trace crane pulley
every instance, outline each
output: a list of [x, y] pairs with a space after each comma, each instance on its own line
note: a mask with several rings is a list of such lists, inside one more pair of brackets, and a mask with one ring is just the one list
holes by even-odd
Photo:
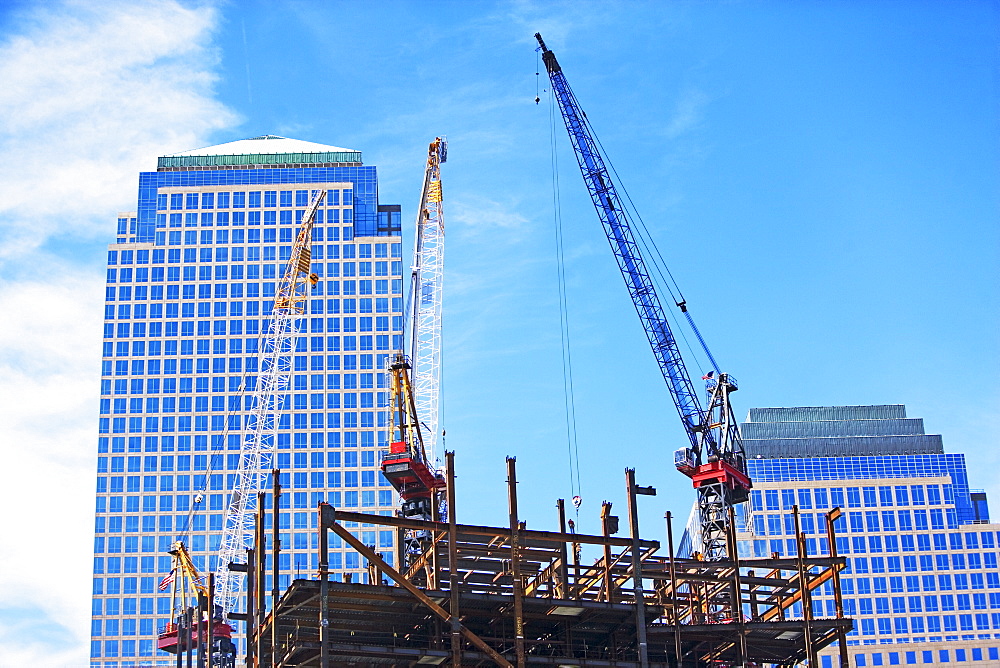
[[[698, 495], [702, 553], [707, 560], [722, 560], [728, 556], [728, 532], [732, 507], [747, 500], [752, 484], [748, 476], [741, 437], [728, 397], [738, 386], [729, 374], [713, 371], [705, 376], [708, 406], [702, 406], [671, 329], [651, 275], [636, 239], [628, 211], [622, 201], [589, 122], [567, 81], [554, 53], [547, 48], [540, 34], [535, 33], [544, 64], [582, 175], [637, 312], [683, 425], [690, 445], [675, 452], [675, 467], [691, 479]], [[686, 306], [682, 300], [678, 305], [686, 312]]]

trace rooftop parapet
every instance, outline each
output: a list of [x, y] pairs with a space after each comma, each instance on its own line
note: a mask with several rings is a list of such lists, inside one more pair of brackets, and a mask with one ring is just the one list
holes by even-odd
[[157, 165], [157, 171], [188, 169], [222, 169], [277, 168], [284, 167], [361, 165], [362, 159], [360, 151], [271, 135], [255, 137], [159, 157]]

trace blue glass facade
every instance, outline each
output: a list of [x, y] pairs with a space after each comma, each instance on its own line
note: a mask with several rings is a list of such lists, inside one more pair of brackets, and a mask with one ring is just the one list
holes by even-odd
[[[184, 539], [202, 573], [214, 570], [223, 521], [259, 367], [258, 355], [276, 287], [306, 206], [319, 188], [328, 191], [313, 232], [312, 269], [321, 279], [312, 292], [295, 341], [290, 392], [285, 399], [273, 465], [281, 469], [284, 491], [279, 517], [283, 548], [281, 588], [296, 574], [306, 576], [316, 570], [315, 507], [319, 501], [388, 515], [396, 506], [395, 494], [378, 469], [379, 450], [387, 445], [388, 378], [383, 371], [389, 353], [402, 348], [403, 310], [402, 264], [398, 206], [379, 206], [375, 166], [329, 166], [166, 169], [140, 174], [138, 211], [119, 214], [116, 242], [109, 246], [100, 404], [94, 558], [91, 667], [174, 666], [173, 656], [154, 651], [156, 633], [170, 618], [170, 596], [156, 588], [170, 568], [169, 544]], [[357, 554], [333, 545], [331, 569], [361, 582], [368, 576]], [[394, 559], [394, 532], [359, 526], [359, 537]]]
[[[742, 551], [755, 556], [795, 553], [792, 507], [798, 507], [809, 554], [829, 554], [824, 514], [836, 506], [844, 511], [836, 524], [838, 553], [848, 558], [848, 568], [842, 574], [845, 613], [855, 619], [855, 629], [847, 638], [853, 665], [996, 665], [1000, 648], [1000, 572], [998, 568], [999, 525], [990, 524], [984, 493], [970, 491], [964, 455], [947, 453], [923, 432], [922, 422], [906, 418], [903, 406], [752, 409], [742, 431], [748, 435], [749, 471], [754, 484], [748, 517], [740, 535]], [[835, 615], [832, 583], [814, 594], [814, 615]], [[875, 452], [884, 444], [891, 455], [827, 456], [848, 451]], [[821, 656], [821, 666], [837, 666], [833, 647]], [[906, 439], [913, 439], [912, 452], [907, 453]]]
[[944, 498], [955, 507], [949, 509], [947, 515], [947, 528], [957, 528], [960, 523], [968, 523], [976, 519], [969, 488], [964, 454], [939, 454], [891, 455], [880, 457], [833, 457], [786, 459], [750, 460], [748, 466], [751, 479], [757, 482], [792, 482], [799, 481], [884, 479], [922, 477], [949, 477], [952, 483], [943, 487]]

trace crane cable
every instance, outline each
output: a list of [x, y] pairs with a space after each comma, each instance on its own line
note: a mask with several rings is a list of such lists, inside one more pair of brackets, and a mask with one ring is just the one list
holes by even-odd
[[[210, 486], [210, 477], [216, 470], [215, 461], [219, 461], [218, 469], [223, 471], [227, 470], [224, 464], [224, 451], [228, 449], [225, 444], [230, 430], [230, 418], [238, 412], [242, 412], [247, 386], [247, 379], [250, 374], [245, 364], [235, 402], [230, 402], [226, 413], [223, 432], [218, 435], [219, 451], [209, 455], [207, 469], [205, 473], [205, 481], [200, 489], [193, 489], [194, 495], [183, 527], [177, 527], [176, 541], [185, 540], [192, 532], [192, 520], [195, 513], [206, 510], [205, 498]], [[266, 337], [266, 333], [270, 327], [269, 318], [263, 318], [257, 341], [257, 351], [256, 355], [259, 361]], [[212, 557], [213, 550], [206, 550]], [[210, 452], [216, 449], [210, 446]], [[261, 371], [257, 370], [258, 378]], [[278, 443], [275, 443], [275, 451]], [[225, 486], [222, 491], [226, 492]]]
[[554, 95], [550, 94], [549, 98], [550, 134], [550, 146], [552, 181], [553, 215], [557, 265], [557, 279], [559, 299], [560, 321], [561, 351], [569, 474], [572, 501], [578, 517], [582, 498], [582, 488], [580, 480], [579, 446], [577, 432], [569, 323], [565, 265], [564, 239], [561, 209], [560, 188], [556, 134], [558, 116], [556, 110]]
[[[251, 374], [245, 363], [235, 402], [228, 402], [223, 431], [218, 436], [219, 449], [214, 448], [209, 443], [210, 453], [204, 483], [199, 489], [193, 489], [193, 498], [183, 526], [176, 527], [176, 541], [181, 541], [189, 537], [192, 532], [192, 522], [194, 514], [209, 509], [204, 499], [210, 487], [211, 475], [217, 470], [226, 471], [224, 451], [228, 450], [227, 442], [230, 429], [231, 418], [237, 413], [241, 413], [246, 410], [245, 399], [247, 392], [247, 380]], [[258, 369], [255, 373], [258, 379], [263, 370], [264, 350], [273, 322], [273, 306], [272, 312], [261, 318], [261, 326], [258, 333], [255, 356], [259, 362]], [[297, 338], [303, 334], [305, 322], [294, 325], [293, 338]], [[242, 424], [240, 430], [241, 440], [239, 452], [243, 449], [247, 424]], [[274, 442], [272, 452], [272, 465], [279, 445]], [[284, 402], [289, 401], [291, 387], [287, 387]], [[231, 493], [228, 485], [224, 485], [222, 492]], [[217, 550], [208, 549], [209, 557]], [[301, 320], [305, 319], [305, 313], [301, 313]], [[315, 191], [310, 188], [310, 196]], [[216, 571], [215, 567], [207, 570]]]
[[[647, 226], [607, 154], [589, 119], [584, 115], [583, 122], [587, 125], [601, 155], [625, 197], [624, 204], [628, 207], [638, 224], [634, 227], [637, 241], [644, 249], [655, 274], [650, 276], [655, 280], [658, 276], [657, 284], [666, 289], [677, 307], [683, 312], [690, 327], [698, 340], [711, 366], [717, 373], [721, 373], [715, 358], [701, 334], [686, 306], [686, 300], [677, 282], [665, 261]], [[693, 359], [699, 358], [687, 339], [684, 327], [680, 327], [678, 320], [672, 311], [667, 311], [668, 316], [674, 321], [676, 328]]]

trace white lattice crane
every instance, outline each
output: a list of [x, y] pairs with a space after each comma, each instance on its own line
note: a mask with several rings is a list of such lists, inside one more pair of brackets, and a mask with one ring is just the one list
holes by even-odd
[[437, 446], [440, 439], [440, 403], [442, 328], [442, 288], [445, 235], [440, 168], [447, 158], [447, 139], [439, 137], [429, 144], [421, 198], [416, 224], [416, 234], [411, 279], [409, 319], [411, 328], [408, 353], [413, 367], [412, 377], [416, 412], [422, 424], [423, 441], [429, 464], [433, 466], [439, 457]]
[[316, 284], [318, 276], [310, 271], [312, 229], [316, 212], [326, 193], [324, 188], [315, 193], [311, 203], [303, 215], [300, 229], [276, 292], [269, 325], [263, 339], [259, 375], [255, 386], [246, 388], [254, 396], [224, 525], [215, 580], [216, 585], [215, 600], [227, 616], [237, 610], [242, 591], [243, 572], [229, 570], [230, 562], [243, 562], [246, 550], [251, 546], [257, 492], [265, 489], [277, 438], [277, 428], [286, 393], [289, 389], [291, 361], [295, 338], [299, 333], [300, 316], [304, 313], [308, 288]]
[[[389, 451], [382, 458], [382, 472], [400, 495], [402, 516], [410, 518], [428, 520], [434, 519], [435, 492], [444, 486], [444, 479], [435, 468], [437, 443], [439, 438], [441, 358], [442, 295], [444, 228], [440, 166], [447, 158], [447, 142], [439, 136], [429, 146], [417, 221], [408, 310], [410, 333], [407, 355], [397, 351], [386, 367], [392, 382]], [[408, 531], [404, 536], [404, 560], [422, 553], [426, 531]]]

